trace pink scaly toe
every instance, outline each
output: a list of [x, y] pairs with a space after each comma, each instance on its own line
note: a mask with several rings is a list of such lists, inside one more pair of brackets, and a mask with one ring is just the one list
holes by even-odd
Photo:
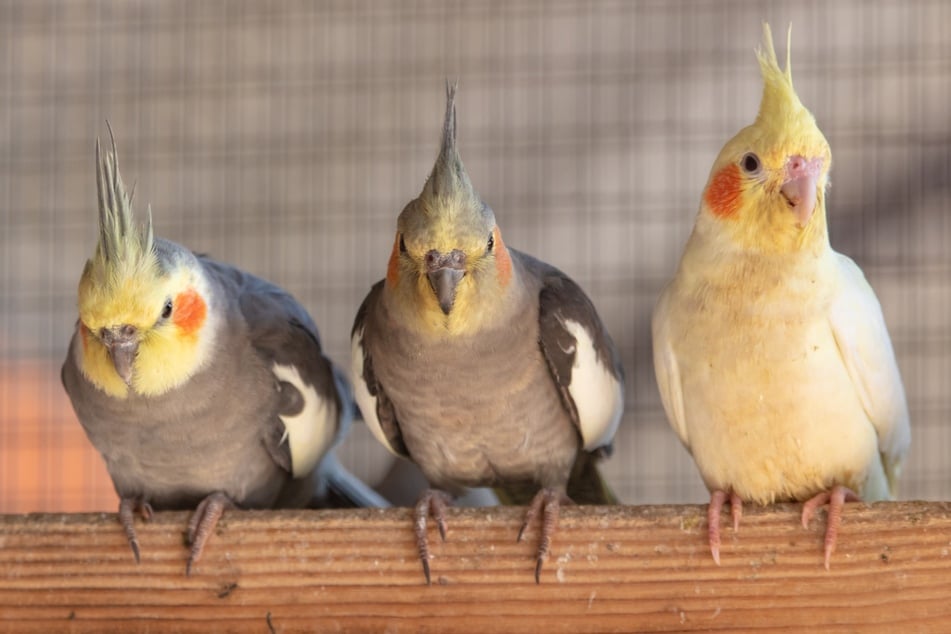
[[817, 509], [827, 504], [829, 505], [827, 525], [824, 542], [824, 567], [829, 571], [831, 558], [836, 546], [838, 530], [841, 524], [842, 511], [845, 503], [860, 501], [859, 496], [849, 488], [836, 484], [830, 491], [822, 491], [804, 503], [801, 520], [804, 528], [808, 528], [808, 524]]
[[[711, 497], [708, 509], [708, 538], [711, 553], [716, 564], [720, 565], [719, 551], [721, 543], [719, 524], [722, 507], [726, 502], [728, 494], [722, 490], [716, 490], [711, 493]], [[729, 497], [734, 532], [738, 532], [742, 511], [742, 499], [734, 492], [730, 492]]]

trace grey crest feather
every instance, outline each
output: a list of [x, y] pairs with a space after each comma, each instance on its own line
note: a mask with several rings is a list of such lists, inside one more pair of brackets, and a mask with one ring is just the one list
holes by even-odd
[[96, 140], [97, 185], [99, 208], [99, 243], [98, 252], [105, 264], [115, 267], [121, 262], [141, 258], [152, 252], [154, 243], [151, 210], [149, 205], [147, 221], [142, 231], [138, 231], [135, 226], [132, 207], [136, 186], [127, 194], [119, 172], [117, 146], [111, 125], [107, 121], [112, 147], [111, 152], [103, 153], [100, 140]]
[[430, 176], [419, 198], [424, 201], [433, 201], [437, 199], [462, 198], [475, 201], [479, 199], [472, 185], [458, 151], [456, 140], [456, 120], [455, 97], [458, 84], [446, 82], [446, 106], [440, 152]]

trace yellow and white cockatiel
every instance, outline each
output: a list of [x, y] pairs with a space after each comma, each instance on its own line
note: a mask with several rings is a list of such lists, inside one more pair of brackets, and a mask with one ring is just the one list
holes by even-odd
[[332, 448], [350, 428], [352, 404], [348, 381], [322, 353], [316, 326], [304, 308], [287, 292], [262, 279], [152, 235], [151, 217], [141, 230], [133, 220], [132, 195], [122, 186], [114, 138], [111, 151], [103, 155], [97, 142], [99, 242], [79, 281], [78, 319], [62, 371], [62, 381], [79, 420], [93, 445], [102, 455], [120, 499], [119, 517], [137, 562], [141, 554], [133, 520], [137, 511], [147, 519], [154, 509], [196, 509], [187, 530], [191, 547], [187, 570], [192, 570], [224, 509], [237, 505], [246, 508], [280, 508], [314, 506], [387, 506], [386, 502], [344, 469], [335, 459]]
[[693, 457], [710, 492], [709, 542], [713, 558], [719, 563], [719, 518], [722, 505], [729, 499], [735, 530], [739, 523], [742, 502], [805, 501], [801, 520], [805, 527], [817, 507], [830, 504], [825, 543], [825, 566], [829, 566], [845, 501], [861, 498], [869, 501], [893, 498], [910, 441], [909, 415], [899, 371], [879, 303], [855, 262], [830, 248], [825, 203], [831, 156], [827, 141], [793, 89], [788, 47], [785, 71], [779, 67], [768, 25], [764, 25], [764, 49], [757, 53], [765, 86], [757, 120], [726, 143], [713, 165], [697, 218], [675, 277], [662, 294], [652, 316], [655, 372], [668, 420]]

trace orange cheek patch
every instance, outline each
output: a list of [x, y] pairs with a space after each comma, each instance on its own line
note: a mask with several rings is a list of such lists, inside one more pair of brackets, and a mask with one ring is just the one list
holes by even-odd
[[79, 327], [82, 344], [84, 353], [87, 352], [89, 343], [88, 339], [90, 335], [90, 331], [85, 325], [84, 323], [80, 322]]
[[498, 276], [502, 286], [506, 286], [511, 279], [512, 271], [512, 264], [510, 255], [502, 240], [498, 226], [493, 231], [496, 253], [495, 257]]
[[391, 287], [397, 283], [399, 270], [399, 258], [400, 254], [399, 249], [399, 244], [400, 236], [398, 232], [394, 244], [388, 264], [386, 278], [387, 282]]
[[714, 215], [723, 218], [732, 217], [739, 209], [741, 188], [742, 181], [738, 165], [728, 165], [715, 174], [708, 187], [704, 197], [706, 203]]
[[207, 308], [205, 302], [192, 288], [181, 293], [175, 298], [173, 320], [176, 325], [186, 334], [193, 334], [205, 321]]

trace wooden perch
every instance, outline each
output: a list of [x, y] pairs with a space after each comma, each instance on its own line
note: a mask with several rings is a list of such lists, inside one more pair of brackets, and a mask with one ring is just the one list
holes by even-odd
[[724, 523], [721, 567], [708, 554], [704, 506], [565, 507], [540, 586], [532, 578], [538, 526], [532, 527], [524, 543], [514, 541], [524, 510], [516, 508], [451, 509], [447, 542], [442, 543], [431, 524], [433, 586], [425, 586], [407, 509], [341, 511], [227, 512], [190, 578], [184, 575], [186, 513], [158, 513], [150, 524], [138, 526], [143, 561], [136, 565], [114, 514], [0, 516], [0, 631], [226, 631], [549, 632], [718, 630], [857, 631], [951, 631], [951, 503], [912, 503], [847, 504], [831, 572], [822, 566], [823, 512], [806, 531], [799, 523], [799, 505], [746, 509], [739, 535]]

